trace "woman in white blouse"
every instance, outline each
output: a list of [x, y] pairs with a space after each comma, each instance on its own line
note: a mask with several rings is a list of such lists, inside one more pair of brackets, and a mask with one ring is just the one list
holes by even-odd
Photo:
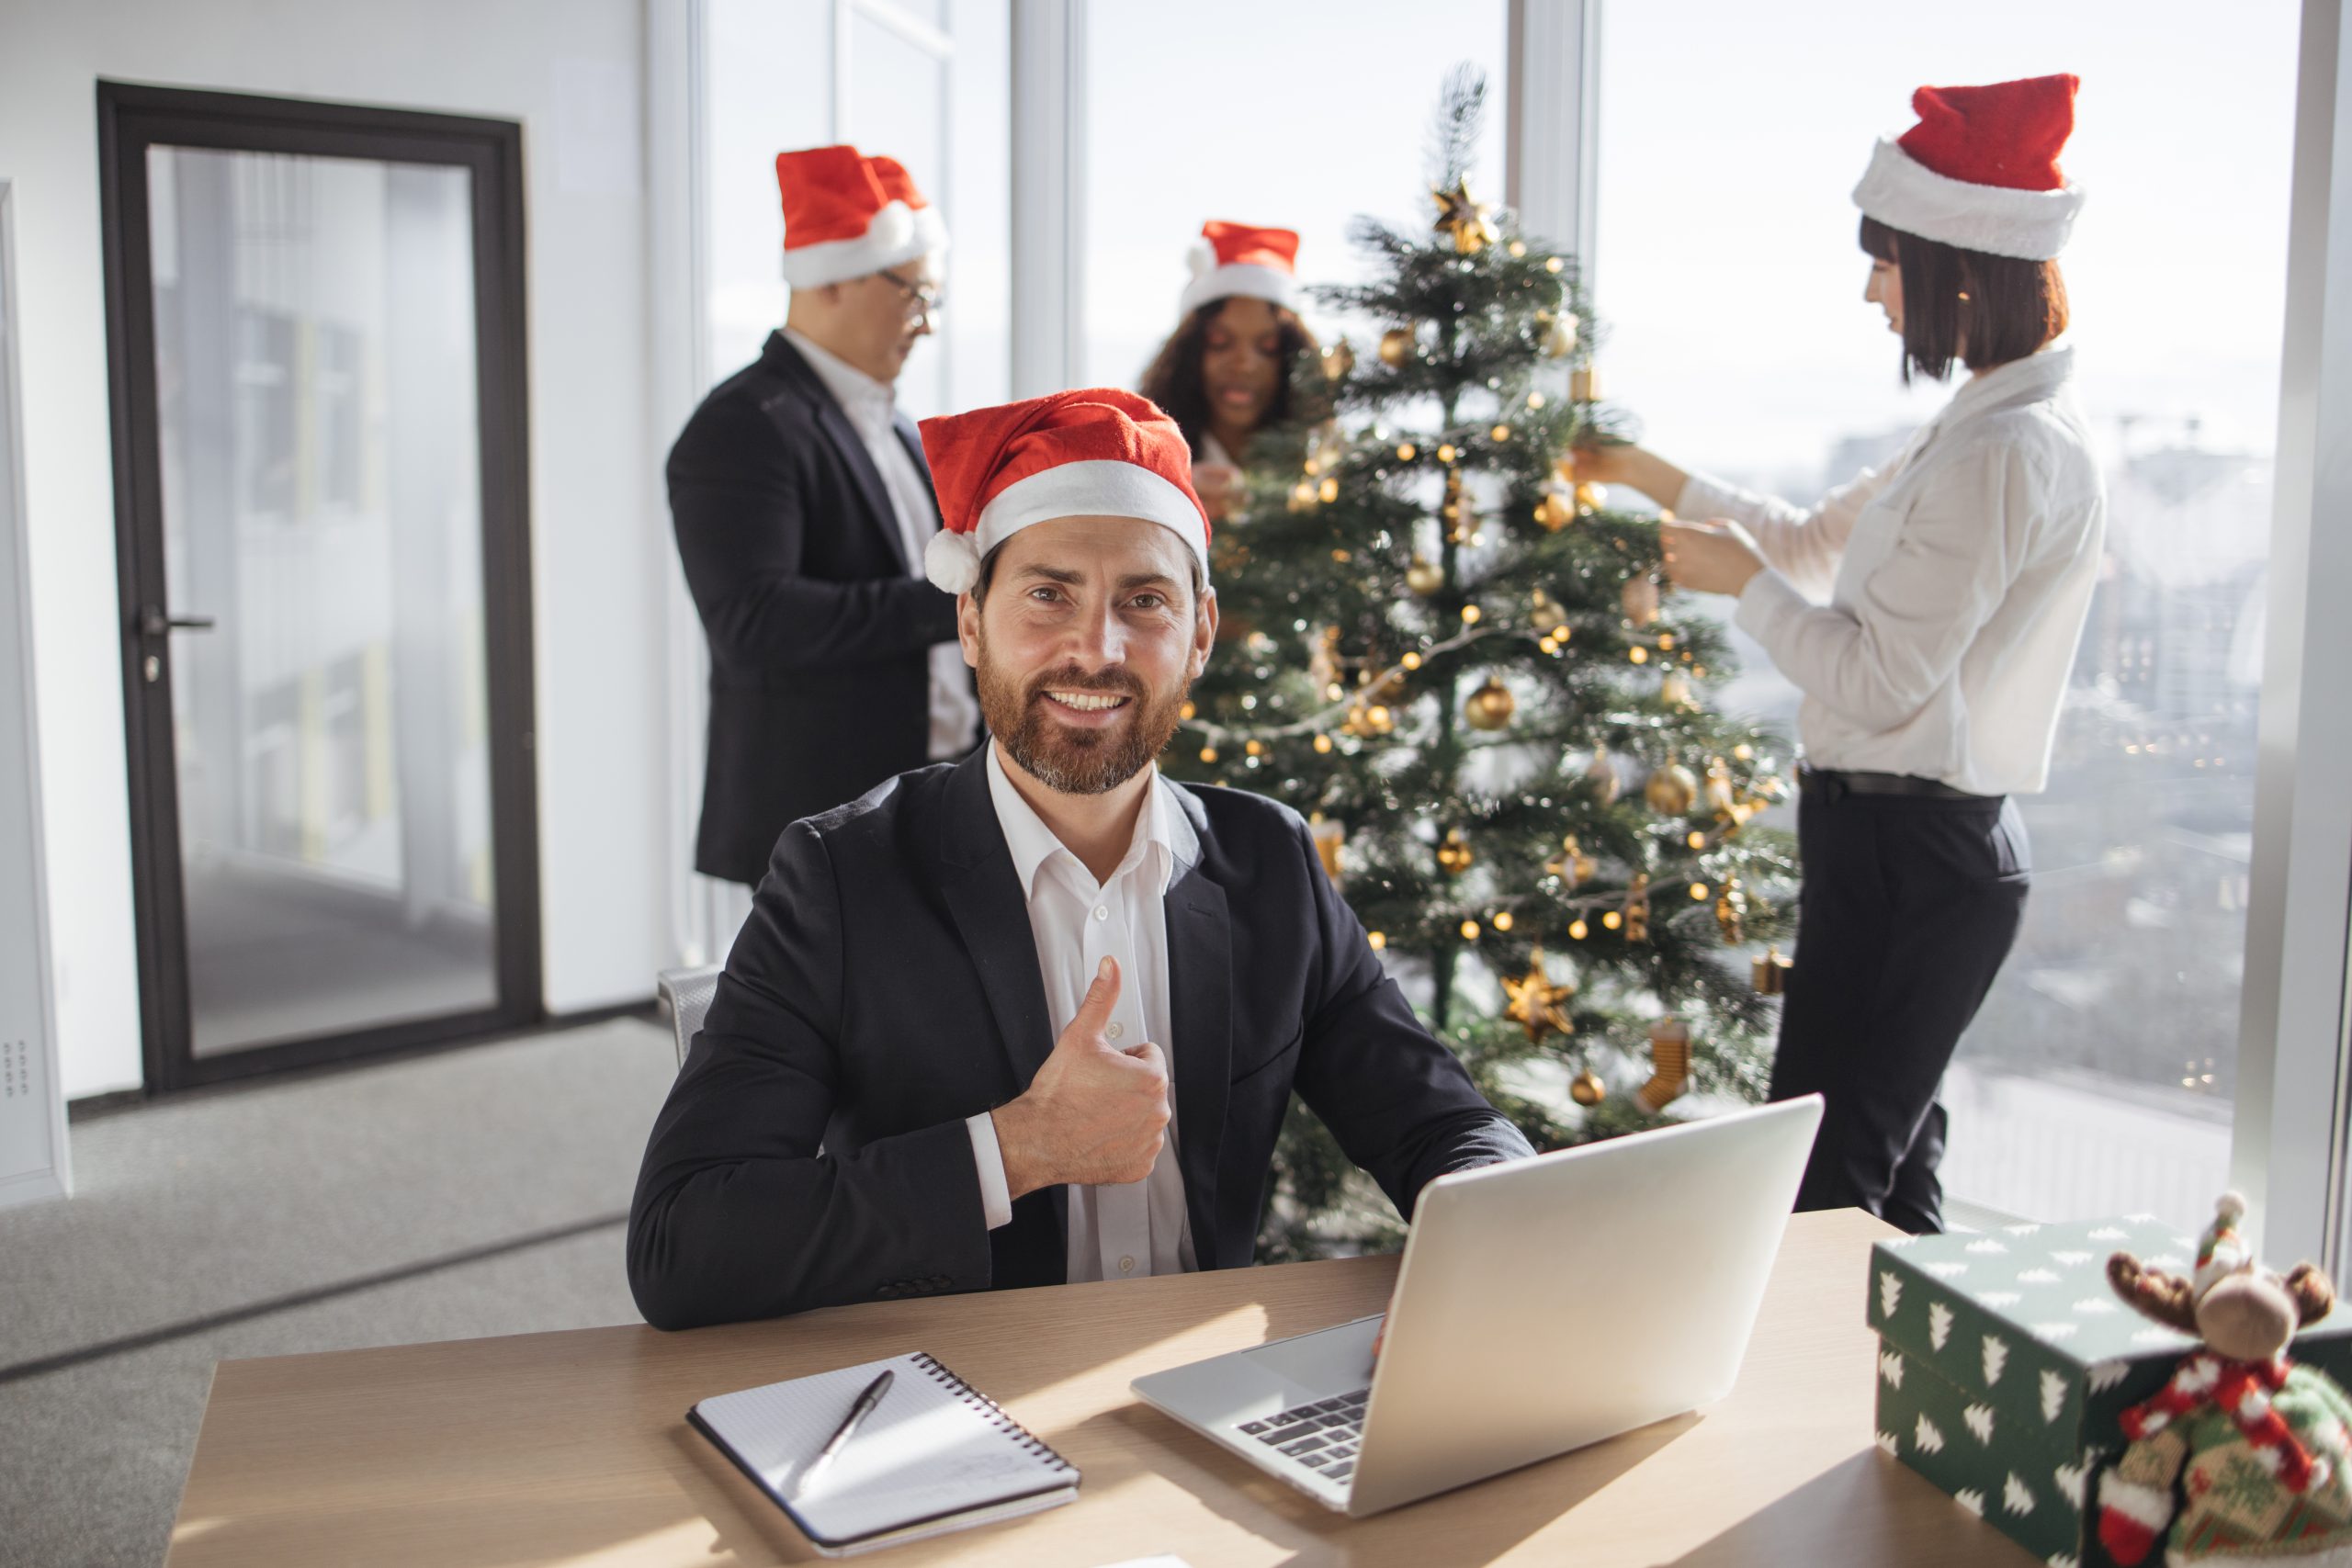
[[1736, 618], [1804, 695], [1799, 835], [1805, 877], [1772, 1086], [1774, 1099], [1819, 1090], [1828, 1106], [1798, 1207], [1860, 1206], [1915, 1234], [1939, 1230], [1945, 1114], [1935, 1095], [1947, 1063], [2011, 948], [2022, 917], [2030, 861], [2013, 796], [2042, 789], [2063, 693], [2099, 569], [2105, 505], [2102, 479], [2071, 388], [2072, 349], [2053, 346], [2068, 313], [2057, 257], [2081, 199], [2055, 162], [2072, 125], [2075, 77], [2055, 76], [1981, 87], [1921, 88], [1913, 100], [1922, 122], [1898, 141], [1882, 141], [1855, 195], [1871, 269], [1866, 294], [1903, 341], [1903, 372], [1946, 379], [1955, 363], [1970, 372], [1950, 402], [1882, 470], [1865, 472], [1808, 509], [1727, 487], [1630, 445], [1579, 454], [1579, 477], [1632, 485], [1689, 519], [1662, 528], [1666, 570], [1681, 588], [1736, 596]]

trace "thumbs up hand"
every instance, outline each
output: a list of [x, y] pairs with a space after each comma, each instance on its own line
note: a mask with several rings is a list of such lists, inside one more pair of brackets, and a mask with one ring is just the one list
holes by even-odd
[[1010, 1194], [1013, 1199], [1046, 1186], [1125, 1184], [1144, 1179], [1158, 1157], [1170, 1116], [1167, 1062], [1159, 1046], [1148, 1043], [1115, 1048], [1105, 1032], [1122, 987], [1117, 963], [1106, 956], [1080, 1005], [1025, 1093], [991, 1112]]

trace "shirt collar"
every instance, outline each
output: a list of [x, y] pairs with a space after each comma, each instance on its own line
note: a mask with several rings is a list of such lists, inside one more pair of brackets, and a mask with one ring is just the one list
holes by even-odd
[[887, 430], [895, 414], [895, 388], [876, 379], [820, 345], [799, 331], [787, 326], [782, 329], [784, 337], [798, 351], [840, 406], [854, 420], [877, 423]]
[[1954, 395], [1941, 418], [1951, 419], [2047, 398], [2072, 378], [2074, 350], [2070, 345], [2052, 344], [2033, 354], [1972, 377]]
[[[1145, 866], [1156, 896], [1164, 897], [1180, 867], [1188, 868], [1197, 860], [1198, 838], [1180, 802], [1174, 798], [1174, 786], [1154, 766], [1145, 809], [1139, 812], [1134, 837], [1111, 882], [1140, 864]], [[1085, 866], [1069, 852], [1022, 795], [1006, 773], [995, 740], [987, 741], [986, 765], [990, 796], [1025, 898], [1034, 897], [1038, 870], [1059, 854], [1082, 872]]]

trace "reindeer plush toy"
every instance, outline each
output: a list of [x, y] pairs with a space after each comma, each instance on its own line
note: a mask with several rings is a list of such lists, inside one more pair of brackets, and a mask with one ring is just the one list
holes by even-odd
[[2289, 1362], [2284, 1354], [2296, 1330], [2326, 1315], [2335, 1304], [2334, 1286], [2308, 1261], [2281, 1276], [2258, 1270], [2237, 1233], [2245, 1201], [2232, 1192], [2218, 1201], [2216, 1220], [2201, 1240], [2193, 1278], [2183, 1279], [2144, 1267], [2129, 1252], [2111, 1256], [2107, 1272], [2120, 1295], [2144, 1316], [2203, 1341], [2178, 1366], [2164, 1389], [2120, 1417], [2130, 1446], [2098, 1483], [2099, 1539], [2115, 1562], [2128, 1568], [2154, 1559], [2177, 1564], [2257, 1562], [2267, 1568], [2352, 1568], [2352, 1403], [2324, 1372]]

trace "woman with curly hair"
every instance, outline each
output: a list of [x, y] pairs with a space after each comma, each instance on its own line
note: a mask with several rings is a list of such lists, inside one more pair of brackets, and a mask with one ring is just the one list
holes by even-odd
[[1258, 432], [1291, 419], [1291, 375], [1300, 355], [1316, 351], [1316, 342], [1296, 313], [1295, 264], [1298, 236], [1291, 231], [1210, 220], [1190, 259], [1193, 274], [1182, 299], [1182, 318], [1145, 374], [1138, 390], [1174, 419], [1193, 449], [1194, 486], [1213, 521], [1227, 517], [1238, 497], [1238, 468]]

